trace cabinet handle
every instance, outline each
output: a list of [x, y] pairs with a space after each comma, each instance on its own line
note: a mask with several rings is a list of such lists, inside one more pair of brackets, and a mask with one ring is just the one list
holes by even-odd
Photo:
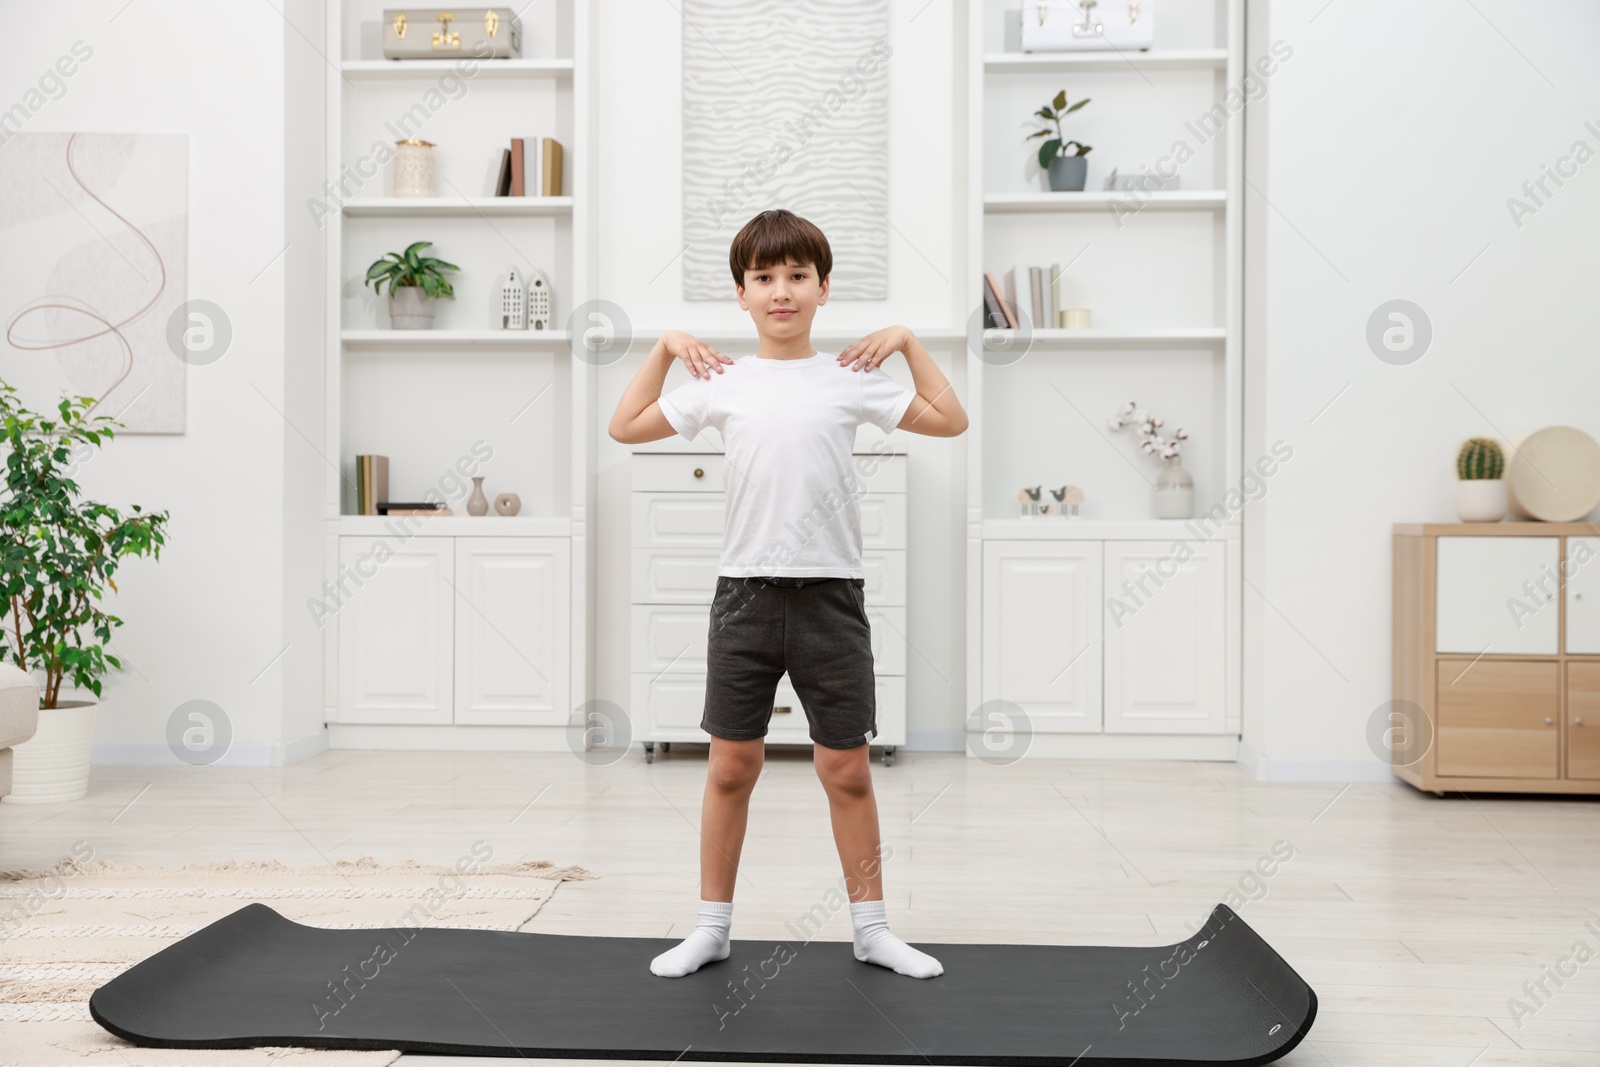
[[695, 468], [693, 473], [695, 478], [701, 478], [704, 476], [704, 472], [703, 468]]
[[1545, 719], [1546, 724], [1550, 724], [1553, 722], [1553, 718], [1548, 715]]

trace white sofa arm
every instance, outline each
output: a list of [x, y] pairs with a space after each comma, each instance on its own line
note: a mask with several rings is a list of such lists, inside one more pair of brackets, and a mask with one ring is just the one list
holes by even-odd
[[8, 748], [32, 738], [38, 726], [40, 692], [37, 684], [31, 675], [9, 662], [0, 662], [0, 748]]

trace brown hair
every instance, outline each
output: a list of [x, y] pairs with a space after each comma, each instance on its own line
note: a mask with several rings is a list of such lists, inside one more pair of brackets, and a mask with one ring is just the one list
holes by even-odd
[[814, 224], [781, 207], [760, 212], [744, 225], [730, 245], [729, 265], [736, 285], [743, 287], [745, 269], [763, 269], [790, 261], [814, 264], [819, 273], [818, 283], [828, 278], [832, 265], [831, 249], [825, 236]]

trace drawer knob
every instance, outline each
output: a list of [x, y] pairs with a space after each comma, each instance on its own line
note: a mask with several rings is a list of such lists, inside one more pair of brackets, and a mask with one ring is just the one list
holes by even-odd
[[1574, 725], [1580, 726], [1584, 723], [1580, 715], [1574, 719]]
[[1553, 718], [1549, 716], [1545, 717], [1545, 723], [1549, 724], [1553, 723]]
[[696, 467], [693, 473], [695, 478], [701, 478], [704, 476], [704, 472], [703, 468]]

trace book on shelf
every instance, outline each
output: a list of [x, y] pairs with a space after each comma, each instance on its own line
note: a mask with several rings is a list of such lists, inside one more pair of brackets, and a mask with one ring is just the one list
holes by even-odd
[[378, 515], [377, 501], [388, 498], [388, 456], [372, 454], [357, 454], [356, 460], [357, 515]]
[[377, 504], [377, 513], [381, 515], [387, 514], [410, 513], [449, 514], [449, 508], [441, 502], [434, 502], [422, 501], [416, 502], [382, 501]]
[[1032, 320], [1035, 330], [1048, 325], [1045, 318], [1044, 283], [1044, 268], [1036, 266], [1030, 266], [1029, 271]]
[[525, 142], [523, 138], [511, 138], [510, 153], [511, 174], [508, 196], [525, 196], [525, 176], [527, 172], [525, 153]]
[[986, 301], [993, 300], [988, 306], [992, 324], [995, 328], [1016, 329], [1018, 325], [1014, 311], [1009, 305], [998, 281], [992, 273], [984, 272]]
[[541, 153], [542, 196], [563, 196], [563, 145], [553, 138], [544, 138]]
[[1004, 287], [1005, 307], [1011, 328], [1015, 329], [1019, 327], [1020, 318], [1019, 313], [1020, 305], [1017, 298], [1016, 273], [1015, 268], [1009, 268], [1004, 275]]
[[1004, 315], [1000, 307], [1000, 302], [993, 288], [986, 280], [983, 286], [983, 299], [985, 310], [985, 329], [992, 329], [997, 328], [1002, 329], [1006, 327]]
[[453, 514], [452, 509], [445, 505], [435, 506], [427, 504], [415, 505], [385, 504], [380, 506], [380, 511], [387, 516], [436, 516]]
[[1051, 268], [1049, 308], [1050, 313], [1047, 325], [1051, 328], [1059, 328], [1061, 321], [1061, 312], [1064, 304], [1063, 295], [1063, 270], [1060, 264], [1053, 264]]
[[512, 154], [510, 148], [501, 149], [501, 157], [499, 169], [495, 184], [494, 195], [498, 197], [510, 196], [511, 180]]

